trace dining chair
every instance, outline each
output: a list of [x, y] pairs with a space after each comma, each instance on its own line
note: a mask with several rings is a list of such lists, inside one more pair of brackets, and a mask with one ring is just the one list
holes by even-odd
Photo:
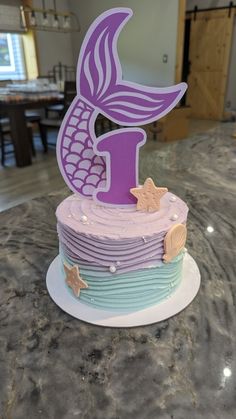
[[[69, 82], [74, 83], [74, 81], [76, 77], [76, 68], [73, 66], [63, 65], [60, 61], [58, 64], [54, 65], [52, 69], [48, 73], [49, 77], [53, 78], [54, 82], [55, 83], [64, 85], [64, 90], [65, 88], [65, 83]], [[64, 114], [64, 106], [59, 104], [57, 105], [52, 105], [48, 106], [45, 110], [46, 114], [46, 118], [50, 118], [50, 113], [56, 114], [58, 118], [62, 118]]]
[[53, 117], [57, 118], [61, 118], [63, 114], [64, 106], [63, 104], [59, 104], [55, 105], [50, 105], [45, 108], [45, 115], [46, 119], [50, 119], [50, 114], [53, 114]]
[[63, 118], [66, 112], [73, 100], [76, 95], [76, 82], [74, 81], [65, 81], [64, 86], [64, 98], [62, 111], [60, 113], [58, 118], [47, 118], [42, 119], [39, 123], [40, 134], [42, 139], [42, 141], [45, 147], [45, 151], [47, 151], [49, 145], [55, 146], [55, 144], [49, 143], [48, 140], [48, 130], [50, 129], [59, 130]]
[[52, 69], [49, 73], [53, 75], [55, 82], [68, 81], [74, 81], [76, 77], [76, 68], [73, 66], [63, 65], [60, 61], [58, 64], [54, 65]]
[[99, 114], [96, 119], [95, 122], [95, 132], [96, 136], [99, 136], [109, 131], [119, 128], [118, 124], [115, 123], [110, 120], [101, 114]]
[[[64, 98], [63, 109], [61, 113], [59, 118], [46, 118], [41, 120], [39, 124], [41, 137], [47, 152], [48, 145], [55, 146], [57, 145], [48, 142], [47, 134], [49, 129], [59, 130], [64, 116], [69, 107], [73, 100], [76, 95], [76, 81], [65, 81], [64, 88]], [[101, 135], [110, 130], [118, 128], [118, 125], [109, 120], [105, 117], [103, 115], [99, 114], [95, 122], [95, 132], [97, 136]]]
[[[41, 118], [41, 115], [39, 111], [31, 110], [26, 110], [25, 114], [27, 121], [27, 122], [39, 125], [39, 122]], [[5, 80], [0, 80], [0, 87], [7, 87], [7, 86], [12, 84], [14, 82], [10, 79], [3, 79]], [[24, 80], [23, 82], [25, 82]], [[6, 124], [6, 121], [5, 122]]]
[[40, 131], [40, 129], [39, 124], [41, 119], [41, 115], [40, 111], [34, 111], [26, 110], [25, 114], [27, 122], [34, 124], [37, 124]]
[[49, 72], [47, 75], [39, 75], [38, 74], [37, 79], [41, 80], [39, 79], [45, 79], [49, 81], [49, 83], [56, 83], [54, 76], [54, 75]]
[[[0, 117], [0, 140], [1, 158], [1, 162], [2, 166], [5, 166], [6, 155], [13, 154], [14, 154], [14, 145], [11, 138], [11, 132], [9, 124], [9, 120], [8, 118]], [[27, 122], [28, 138], [29, 138], [32, 155], [35, 157], [36, 153], [33, 140], [33, 128], [32, 124], [28, 123]]]
[[[57, 118], [61, 116], [63, 112], [64, 106], [63, 104], [58, 104], [56, 105], [50, 105], [46, 107], [45, 108], [45, 115], [46, 119], [50, 118], [50, 113], [52, 113], [55, 118], [56, 115], [56, 119]], [[53, 72], [49, 71], [48, 74], [44, 75], [38, 75], [37, 79], [42, 79], [49, 80], [47, 81], [51, 84], [56, 84], [56, 80], [54, 75]]]

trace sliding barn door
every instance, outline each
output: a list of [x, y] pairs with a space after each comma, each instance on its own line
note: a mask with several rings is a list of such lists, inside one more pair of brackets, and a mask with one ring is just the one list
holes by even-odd
[[191, 107], [191, 115], [195, 118], [211, 119], [218, 120], [222, 118], [224, 110], [224, 106], [231, 45], [234, 15], [233, 9], [230, 17], [228, 10], [216, 10], [214, 11], [202, 12], [196, 13], [195, 21], [192, 14], [190, 38], [190, 48], [189, 52], [190, 68], [190, 73], [188, 79], [189, 88], [188, 91], [187, 102]]

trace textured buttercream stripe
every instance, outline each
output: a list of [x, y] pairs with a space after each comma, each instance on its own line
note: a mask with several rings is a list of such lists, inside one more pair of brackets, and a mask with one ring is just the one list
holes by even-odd
[[[183, 252], [170, 263], [162, 265], [158, 267], [138, 270], [123, 274], [114, 274], [107, 277], [100, 278], [95, 279], [95, 277], [90, 275], [88, 271], [80, 267], [81, 275], [88, 285], [88, 289], [82, 289], [80, 295], [80, 299], [86, 303], [95, 307], [106, 309], [122, 309], [126, 310], [141, 309], [158, 303], [172, 294], [178, 286], [181, 280]], [[68, 263], [67, 258], [64, 262]]]

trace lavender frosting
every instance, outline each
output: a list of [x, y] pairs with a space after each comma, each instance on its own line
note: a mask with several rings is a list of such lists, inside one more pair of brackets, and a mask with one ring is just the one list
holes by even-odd
[[[86, 303], [105, 308], [115, 306], [122, 308], [134, 307], [139, 308], [157, 303], [170, 294], [180, 282], [181, 276], [182, 256], [177, 258], [172, 264], [163, 264], [164, 244], [164, 238], [168, 230], [176, 223], [186, 223], [188, 210], [187, 205], [179, 198], [168, 192], [162, 197], [160, 210], [152, 213], [137, 211], [135, 206], [127, 208], [105, 207], [98, 205], [92, 200], [73, 195], [64, 200], [58, 207], [56, 213], [62, 263], [72, 265], [77, 264], [89, 287], [85, 291], [81, 289], [81, 297]], [[117, 302], [115, 289], [117, 285], [121, 292], [122, 299]], [[142, 289], [147, 298], [138, 298], [139, 291], [143, 296]], [[126, 285], [120, 285], [127, 281]]]
[[[136, 210], [136, 206], [132, 206], [128, 208], [105, 207], [99, 205], [92, 200], [82, 198], [77, 195], [73, 195], [64, 200], [57, 208], [56, 214], [59, 224], [69, 228], [76, 233], [80, 233], [85, 236], [91, 236], [96, 240], [110, 239], [119, 241], [120, 245], [120, 239], [139, 239], [144, 236], [150, 238], [154, 235], [166, 233], [175, 223], [186, 223], [188, 208], [186, 204], [179, 198], [168, 191], [161, 199], [161, 206], [159, 211], [149, 213]], [[87, 217], [87, 222], [83, 224], [81, 220], [82, 215]], [[174, 220], [171, 218], [176, 214], [178, 218]]]
[[[139, 269], [161, 265], [164, 253], [163, 244], [165, 233], [176, 223], [186, 223], [188, 208], [186, 204], [179, 198], [170, 193], [166, 193], [161, 200], [161, 210], [151, 213], [137, 211], [136, 207], [122, 208], [100, 206], [91, 200], [82, 198], [76, 195], [72, 195], [63, 201], [57, 209], [56, 213], [58, 221], [58, 230], [60, 245], [60, 250], [69, 263], [78, 265], [98, 277], [111, 275], [109, 267], [114, 264], [118, 273], [124, 273]], [[173, 220], [173, 215], [178, 216], [177, 220]], [[87, 217], [84, 223], [83, 216]]]

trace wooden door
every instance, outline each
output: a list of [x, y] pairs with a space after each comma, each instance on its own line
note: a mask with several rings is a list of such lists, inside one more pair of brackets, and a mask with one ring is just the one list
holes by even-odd
[[190, 68], [190, 73], [188, 78], [189, 90], [188, 88], [187, 102], [191, 107], [191, 116], [195, 118], [211, 119], [218, 120], [223, 117], [229, 60], [231, 45], [234, 16], [234, 10], [229, 17], [229, 10], [214, 10], [216, 11], [201, 12], [197, 13], [195, 19], [191, 16], [190, 48], [189, 52]]

